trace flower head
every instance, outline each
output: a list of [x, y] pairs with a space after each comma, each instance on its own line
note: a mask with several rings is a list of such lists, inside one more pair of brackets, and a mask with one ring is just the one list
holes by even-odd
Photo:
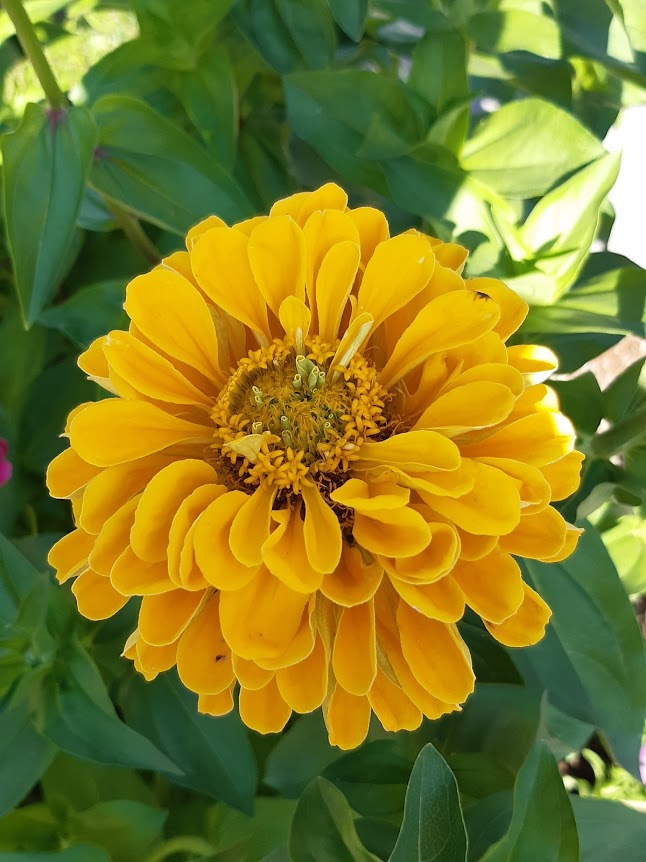
[[525, 302], [497, 279], [460, 277], [467, 251], [412, 230], [391, 239], [383, 213], [371, 208], [348, 209], [346, 194], [334, 184], [277, 202], [269, 214], [229, 227], [213, 216], [189, 231], [185, 250], [129, 284], [125, 306], [131, 327], [99, 338], [80, 358], [79, 365], [114, 397], [74, 409], [67, 424], [70, 447], [51, 463], [47, 477], [52, 495], [72, 500], [77, 529], [54, 546], [49, 557], [61, 583], [71, 577], [80, 612], [91, 619], [110, 617], [133, 596], [142, 596], [138, 624], [123, 652], [148, 679], [175, 665], [184, 684], [199, 695], [199, 709], [218, 716], [232, 709], [234, 686], [240, 685], [239, 710], [247, 725], [262, 732], [280, 731], [293, 711], [304, 713], [322, 706], [332, 744], [349, 749], [364, 740], [372, 711], [387, 730], [408, 729], [458, 708], [475, 686], [470, 656], [456, 626], [469, 605], [496, 639], [510, 646], [530, 645], [541, 638], [550, 610], [524, 581], [514, 555], [549, 561], [561, 560], [574, 550], [578, 534], [550, 504], [575, 490], [582, 456], [573, 450], [575, 434], [544, 381], [557, 366], [553, 354], [542, 347], [504, 343], [524, 320]]
[[8, 453], [8, 443], [4, 438], [0, 438], [0, 487], [8, 483], [12, 476], [13, 470], [13, 466], [7, 457]]

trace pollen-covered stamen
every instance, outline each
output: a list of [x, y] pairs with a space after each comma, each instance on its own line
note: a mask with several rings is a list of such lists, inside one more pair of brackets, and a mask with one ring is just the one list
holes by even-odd
[[326, 345], [315, 338], [304, 344], [309, 353], [294, 354], [290, 344], [277, 340], [267, 348], [252, 352], [240, 362], [211, 415], [217, 425], [215, 448], [220, 452], [226, 469], [234, 468], [236, 485], [242, 480], [243, 485], [272, 484], [299, 493], [302, 480], [320, 482], [318, 477], [337, 471], [345, 472], [364, 439], [381, 431], [388, 422], [384, 414], [386, 392], [378, 382], [376, 369], [358, 352], [348, 360], [346, 367], [337, 367], [333, 361], [339, 345]]

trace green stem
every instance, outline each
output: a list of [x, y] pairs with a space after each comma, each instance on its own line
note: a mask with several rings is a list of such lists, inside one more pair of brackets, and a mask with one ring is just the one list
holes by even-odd
[[34, 29], [33, 25], [26, 12], [21, 0], [1, 0], [14, 26], [16, 34], [25, 54], [33, 68], [52, 110], [61, 110], [67, 105], [67, 99], [57, 82]]
[[113, 201], [104, 198], [105, 204], [117, 224], [131, 243], [151, 266], [155, 266], [160, 262], [161, 256], [158, 250], [145, 232], [137, 218], [120, 205]]
[[205, 840], [194, 836], [178, 836], [163, 843], [146, 858], [144, 862], [158, 862], [174, 854], [181, 853], [190, 854], [204, 857], [215, 853], [215, 848]]
[[600, 434], [594, 436], [590, 441], [589, 450], [592, 456], [600, 458], [607, 458], [619, 453], [635, 444], [646, 437], [646, 405], [632, 416], [615, 424], [612, 428]]

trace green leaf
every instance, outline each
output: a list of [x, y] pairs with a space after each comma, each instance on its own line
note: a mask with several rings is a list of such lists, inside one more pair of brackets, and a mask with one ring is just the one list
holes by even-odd
[[215, 213], [229, 223], [252, 215], [252, 207], [234, 180], [214, 162], [204, 149], [181, 130], [144, 103], [126, 96], [105, 96], [96, 103], [93, 110], [99, 129], [99, 145], [91, 175], [92, 184], [110, 199], [123, 205], [142, 218], [180, 235], [184, 235], [188, 228], [207, 215]]
[[67, 267], [67, 252], [71, 245], [97, 138], [96, 127], [89, 113], [82, 107], [70, 106], [61, 111], [53, 111], [40, 105], [27, 105], [22, 123], [16, 131], [2, 137], [2, 152], [4, 167], [4, 203], [7, 233], [21, 308], [26, 325], [30, 326], [53, 295]]
[[363, 847], [357, 835], [352, 812], [343, 794], [324, 778], [319, 777], [312, 780], [303, 793], [298, 803], [292, 824], [289, 849], [293, 862], [328, 862], [333, 859], [337, 862], [378, 862], [377, 858]]
[[59, 825], [55, 816], [47, 806], [41, 803], [21, 806], [0, 818], [0, 851], [48, 850], [58, 845]]
[[557, 392], [563, 413], [572, 420], [578, 432], [591, 435], [596, 431], [604, 415], [603, 406], [603, 397], [596, 377], [590, 370], [570, 380], [550, 380], [550, 386]]
[[506, 10], [486, 12], [472, 16], [467, 25], [469, 34], [473, 39], [480, 50], [496, 54], [503, 54], [514, 51], [525, 51], [550, 59], [557, 59], [561, 57], [561, 35], [557, 24], [553, 19], [543, 14], [535, 14], [529, 11], [511, 8]]
[[134, 674], [124, 687], [120, 701], [129, 724], [154, 742], [184, 773], [180, 776], [170, 774], [170, 778], [176, 783], [207, 794], [247, 813], [251, 813], [256, 784], [255, 765], [246, 730], [236, 712], [218, 719], [197, 712], [197, 698], [182, 685], [173, 673], [165, 673], [149, 684]]
[[464, 813], [468, 837], [468, 862], [479, 862], [489, 847], [501, 839], [505, 834], [511, 821], [513, 806], [513, 796], [511, 790], [504, 790], [492, 794], [466, 807]]
[[628, 594], [637, 596], [646, 591], [646, 522], [642, 515], [624, 515], [618, 519], [617, 523], [602, 534], [602, 539]]
[[552, 610], [552, 621], [545, 641], [517, 655], [523, 661], [528, 661], [548, 693], [550, 701], [562, 711], [595, 725], [606, 737], [619, 763], [634, 775], [638, 775], [638, 760], [646, 701], [646, 667], [643, 642], [633, 611], [617, 573], [599, 536], [591, 525], [587, 524], [576, 553], [561, 563], [547, 564], [526, 560], [526, 566], [532, 581]]
[[106, 851], [94, 845], [80, 844], [65, 850], [40, 853], [0, 853], [0, 862], [112, 862]]
[[126, 766], [147, 769], [163, 770], [172, 773], [178, 771], [178, 767], [148, 739], [121, 721], [117, 715], [98, 670], [80, 644], [72, 642], [60, 657], [65, 672], [58, 680], [50, 678], [48, 694], [44, 703], [44, 734], [64, 751], [76, 757], [100, 764]]
[[0, 708], [0, 815], [4, 813], [20, 802], [38, 780], [49, 765], [55, 753], [55, 747], [36, 731], [31, 720], [31, 710], [28, 702], [23, 699], [13, 705], [9, 702]]
[[360, 41], [364, 31], [368, 8], [368, 0], [330, 0], [330, 8], [333, 16], [340, 28], [352, 39], [356, 42]]
[[286, 849], [290, 827], [296, 805], [295, 801], [274, 797], [257, 797], [254, 804], [254, 815], [250, 817], [227, 806], [216, 806], [209, 820], [207, 837], [220, 852], [237, 849], [240, 861], [260, 859], [275, 848], [282, 847]]
[[323, 773], [327, 766], [342, 756], [339, 750], [330, 745], [327, 733], [320, 710], [298, 718], [281, 736], [269, 755], [266, 764], [266, 772], [263, 778], [263, 783], [276, 790], [284, 797], [295, 799], [299, 797], [312, 779]]
[[595, 235], [601, 205], [617, 178], [620, 158], [619, 154], [608, 154], [594, 161], [543, 197], [531, 212], [521, 231], [522, 241], [536, 256], [536, 267], [554, 280], [558, 285], [561, 293], [573, 282], [589, 250]]
[[60, 809], [60, 805], [81, 811], [97, 803], [114, 799], [131, 800], [149, 805], [154, 803], [155, 795], [138, 772], [120, 767], [100, 766], [79, 760], [60, 752], [41, 779], [41, 785], [45, 799], [51, 808]]
[[605, 416], [614, 423], [619, 421], [638, 409], [646, 400], [646, 358], [641, 358], [629, 366], [619, 375], [613, 381], [603, 392]]
[[123, 309], [123, 304], [125, 297], [125, 280], [113, 279], [91, 284], [74, 293], [69, 299], [42, 312], [39, 318], [39, 323], [46, 327], [56, 329], [65, 335], [79, 347], [85, 349], [96, 338], [114, 329], [123, 328], [127, 318]]
[[113, 862], [129, 862], [142, 857], [149, 851], [152, 845], [160, 840], [167, 812], [133, 800], [111, 800], [97, 803], [83, 811], [72, 813], [69, 818], [69, 829], [75, 839], [99, 845], [108, 851]]
[[507, 197], [524, 199], [543, 195], [563, 176], [603, 155], [604, 151], [599, 141], [572, 116], [549, 102], [534, 98], [525, 98], [503, 106], [481, 122], [463, 149], [461, 160], [462, 167], [476, 178]]
[[388, 862], [462, 862], [466, 861], [467, 840], [456, 780], [445, 761], [430, 742], [421, 751], [415, 763], [407, 789], [403, 822], [398, 840]]
[[482, 862], [544, 862], [549, 859], [555, 862], [579, 862], [579, 846], [573, 812], [556, 763], [546, 744], [539, 741], [532, 750], [517, 777], [514, 789], [514, 803], [512, 819], [507, 833], [483, 855]]
[[36, 587], [42, 586], [44, 578], [22, 554], [10, 543], [6, 537], [0, 534], [0, 625], [7, 630], [15, 623], [21, 604]]
[[643, 811], [615, 801], [572, 796], [571, 801], [579, 835], [581, 852], [581, 862], [608, 862], [608, 860], [621, 860], [621, 862], [643, 862], [645, 815]]
[[40, 372], [45, 359], [47, 333], [41, 326], [35, 326], [26, 332], [17, 309], [7, 309], [2, 315], [0, 322], [0, 402], [8, 413], [18, 415], [30, 384]]

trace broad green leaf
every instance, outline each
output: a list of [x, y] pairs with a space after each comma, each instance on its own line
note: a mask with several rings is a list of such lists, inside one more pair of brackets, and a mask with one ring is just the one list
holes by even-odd
[[617, 178], [620, 158], [619, 154], [609, 154], [597, 159], [543, 197], [531, 212], [522, 229], [522, 239], [525, 245], [532, 250], [536, 258], [536, 267], [554, 279], [562, 293], [574, 280], [588, 252], [595, 235], [600, 207]]
[[403, 822], [398, 840], [388, 862], [462, 862], [466, 861], [467, 840], [456, 780], [445, 761], [436, 749], [429, 743], [421, 751], [415, 763], [407, 789]]
[[483, 855], [481, 862], [579, 862], [579, 849], [577, 833], [573, 812], [556, 763], [546, 744], [539, 741], [532, 750], [517, 777], [514, 789], [513, 814], [507, 833]]
[[462, 167], [476, 178], [505, 196], [524, 199], [543, 195], [563, 176], [603, 155], [604, 151], [599, 141], [570, 114], [542, 99], [526, 98], [503, 106], [481, 122], [463, 149], [461, 160]]
[[621, 860], [621, 862], [643, 862], [644, 840], [646, 825], [646, 815], [643, 810], [638, 810], [620, 802], [609, 800], [572, 796], [571, 801], [578, 831], [581, 851], [581, 862], [609, 862], [609, 860]]
[[56, 329], [65, 335], [79, 347], [85, 349], [96, 338], [114, 329], [123, 328], [127, 320], [123, 307], [125, 296], [125, 280], [114, 279], [99, 282], [80, 289], [65, 301], [49, 308], [40, 315], [39, 323], [46, 327]]
[[245, 862], [260, 859], [275, 848], [282, 847], [286, 849], [288, 840], [290, 827], [296, 805], [296, 801], [283, 799], [279, 797], [257, 797], [254, 804], [254, 814], [250, 817], [227, 806], [219, 805], [213, 811], [213, 816], [209, 817], [207, 837], [220, 852], [233, 851], [236, 847], [241, 862]]
[[55, 747], [37, 732], [31, 721], [31, 712], [28, 702], [21, 700], [13, 705], [9, 702], [0, 707], [0, 815], [4, 813], [20, 802], [38, 780], [49, 765], [55, 753]]
[[504, 790], [492, 794], [465, 807], [464, 815], [468, 838], [468, 851], [467, 858], [468, 862], [479, 862], [489, 848], [504, 836], [511, 822], [513, 807], [513, 795], [511, 790]]
[[0, 818], [0, 851], [48, 850], [58, 845], [60, 827], [52, 811], [44, 803], [36, 803], [22, 806], [6, 814]]
[[153, 844], [160, 840], [167, 812], [155, 807], [131, 800], [111, 800], [97, 803], [80, 812], [73, 812], [69, 817], [69, 830], [76, 840], [99, 845], [108, 851], [113, 862], [132, 862], [145, 856]]
[[510, 8], [505, 10], [486, 12], [472, 16], [467, 23], [469, 35], [473, 38], [478, 49], [496, 54], [502, 54], [515, 51], [526, 51], [546, 58], [557, 59], [561, 56], [561, 35], [558, 27], [553, 19], [543, 14], [537, 14], [519, 9]]
[[343, 794], [324, 778], [319, 777], [312, 780], [300, 798], [292, 821], [289, 849], [293, 862], [328, 862], [333, 859], [337, 862], [378, 862], [378, 858], [365, 849], [358, 838], [351, 809]]
[[9, 414], [18, 415], [30, 384], [40, 372], [45, 359], [47, 332], [41, 327], [35, 326], [26, 332], [17, 308], [7, 308], [3, 313], [0, 322], [0, 402]]
[[637, 595], [646, 592], [646, 521], [641, 515], [624, 515], [618, 519], [617, 524], [602, 533], [602, 540], [615, 566], [625, 588], [629, 595]]
[[101, 766], [76, 759], [60, 752], [40, 781], [44, 796], [51, 808], [62, 805], [75, 810], [82, 811], [97, 803], [115, 799], [136, 801], [149, 805], [153, 804], [155, 798], [152, 791], [138, 772], [120, 767]]
[[81, 646], [72, 642], [60, 658], [66, 672], [57, 680], [50, 680], [44, 704], [44, 734], [61, 749], [71, 755], [96, 763], [167, 771], [176, 774], [179, 768], [147, 738], [121, 721], [117, 715], [98, 670]]
[[64, 850], [40, 853], [0, 853], [0, 862], [112, 862], [105, 850], [94, 845], [79, 844]]
[[34, 588], [42, 585], [43, 577], [23, 555], [10, 543], [6, 537], [0, 534], [0, 624], [6, 632], [15, 623], [22, 602], [27, 598]]
[[197, 712], [197, 698], [182, 685], [173, 673], [165, 673], [149, 684], [134, 674], [124, 687], [120, 701], [127, 720], [131, 726], [152, 740], [182, 771], [182, 775], [168, 775], [174, 782], [209, 795], [247, 813], [251, 813], [256, 784], [255, 765], [246, 730], [236, 712], [218, 719]]
[[2, 137], [2, 152], [4, 167], [4, 206], [7, 233], [21, 308], [26, 325], [30, 326], [54, 294], [68, 264], [66, 256], [72, 241], [97, 138], [96, 127], [89, 113], [82, 107], [69, 106], [58, 112], [33, 103], [27, 106], [22, 123], [16, 131]]
[[563, 413], [572, 420], [579, 434], [592, 435], [597, 429], [604, 415], [603, 404], [603, 397], [596, 377], [590, 370], [570, 380], [556, 380], [550, 381], [550, 386], [557, 392]]
[[627, 368], [613, 380], [611, 384], [603, 390], [605, 415], [613, 423], [622, 419], [630, 413], [635, 411], [646, 399], [646, 358], [641, 358]]
[[360, 41], [364, 31], [366, 18], [368, 10], [368, 0], [330, 0], [330, 8], [333, 16], [341, 29], [352, 39], [356, 42]]
[[341, 752], [330, 744], [320, 710], [298, 718], [281, 736], [267, 758], [266, 767], [263, 783], [277, 791], [283, 796], [292, 799], [297, 799], [311, 780], [322, 773], [332, 763], [341, 757]]
[[[24, 0], [24, 5], [27, 12], [32, 23], [38, 23], [49, 19], [69, 3], [69, 0]], [[15, 29], [11, 20], [3, 8], [0, 12], [0, 43], [14, 34]]]
[[526, 566], [533, 582], [553, 612], [548, 639], [525, 651], [521, 661], [529, 661], [554, 705], [577, 718], [595, 725], [606, 737], [619, 763], [633, 774], [637, 774], [639, 750], [646, 706], [646, 667], [643, 642], [633, 611], [617, 573], [599, 536], [591, 525], [587, 524], [576, 553], [562, 563], [548, 564], [526, 560]]
[[91, 175], [91, 183], [107, 197], [123, 205], [142, 218], [180, 235], [196, 222], [210, 214], [215, 214], [230, 222], [242, 219], [252, 214], [251, 206], [233, 179], [215, 163], [203, 148], [179, 128], [144, 103], [126, 96], [105, 96], [96, 103], [93, 110], [99, 129], [99, 145]]

